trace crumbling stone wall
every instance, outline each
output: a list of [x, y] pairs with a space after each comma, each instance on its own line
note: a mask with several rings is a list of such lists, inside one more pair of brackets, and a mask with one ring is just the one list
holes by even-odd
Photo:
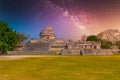
[[61, 50], [61, 55], [80, 55], [80, 50], [76, 49], [65, 49]]
[[82, 55], [113, 55], [113, 53], [114, 53], [112, 49], [85, 49], [83, 50], [82, 51]]
[[[113, 55], [115, 53], [119, 52], [120, 50], [104, 49], [80, 49], [82, 50], [78, 49], [63, 49], [62, 51], [61, 49], [60, 55], [77, 55], [90, 56], [103, 55]], [[57, 55], [59, 54], [54, 51], [50, 52], [52, 51], [9, 51], [8, 54], [10, 55], [14, 55], [27, 54], [51, 54], [56, 55], [57, 53]]]
[[80, 49], [82, 50], [74, 49], [65, 49], [61, 51], [61, 55], [87, 55], [85, 56], [92, 55], [112, 55], [117, 52], [118, 52], [118, 50], [114, 51], [111, 49]]

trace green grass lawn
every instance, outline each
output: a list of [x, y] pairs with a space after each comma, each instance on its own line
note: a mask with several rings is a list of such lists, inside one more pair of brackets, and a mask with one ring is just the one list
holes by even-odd
[[46, 56], [40, 57], [34, 58], [36, 57], [30, 58], [26, 58], [9, 60], [2, 59], [0, 56], [0, 80], [120, 80], [120, 56], [64, 56], [59, 56], [55, 55], [57, 56]]

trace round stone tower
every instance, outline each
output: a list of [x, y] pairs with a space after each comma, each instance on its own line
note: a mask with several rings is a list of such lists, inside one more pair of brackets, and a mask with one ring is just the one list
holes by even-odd
[[52, 40], [50, 39], [55, 39], [55, 35], [53, 29], [53, 27], [51, 26], [47, 26], [47, 27], [43, 29], [40, 33], [41, 34], [39, 34], [41, 39]]

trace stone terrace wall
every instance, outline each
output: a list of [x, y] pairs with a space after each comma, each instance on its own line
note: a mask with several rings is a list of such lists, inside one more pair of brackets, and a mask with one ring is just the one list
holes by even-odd
[[80, 55], [80, 50], [76, 49], [65, 49], [61, 50], [61, 55]]
[[76, 49], [65, 49], [61, 51], [61, 55], [87, 55], [85, 56], [90, 55], [112, 55], [116, 52], [118, 52], [118, 50], [114, 51], [111, 49], [84, 49], [80, 50]]
[[[80, 55], [87, 56], [91, 55], [89, 56], [94, 55], [113, 55], [113, 54], [118, 52], [119, 50], [120, 52], [120, 50], [104, 49], [81, 49], [83, 50], [75, 49], [63, 49], [62, 51], [61, 49], [60, 55]], [[45, 55], [46, 54], [50, 55], [50, 54], [54, 55], [59, 54], [54, 51], [50, 52], [52, 51], [9, 51], [8, 54], [11, 55], [17, 55], [30, 54], [44, 54]]]
[[83, 49], [85, 50], [81, 50], [81, 54], [84, 55], [113, 55], [114, 53], [112, 49]]

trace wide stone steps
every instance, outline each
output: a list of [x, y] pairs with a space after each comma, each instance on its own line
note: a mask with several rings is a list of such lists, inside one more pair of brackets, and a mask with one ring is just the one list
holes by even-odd
[[23, 50], [26, 51], [49, 51], [49, 47], [50, 49], [49, 44], [50, 43], [29, 43], [25, 44], [25, 45]]

